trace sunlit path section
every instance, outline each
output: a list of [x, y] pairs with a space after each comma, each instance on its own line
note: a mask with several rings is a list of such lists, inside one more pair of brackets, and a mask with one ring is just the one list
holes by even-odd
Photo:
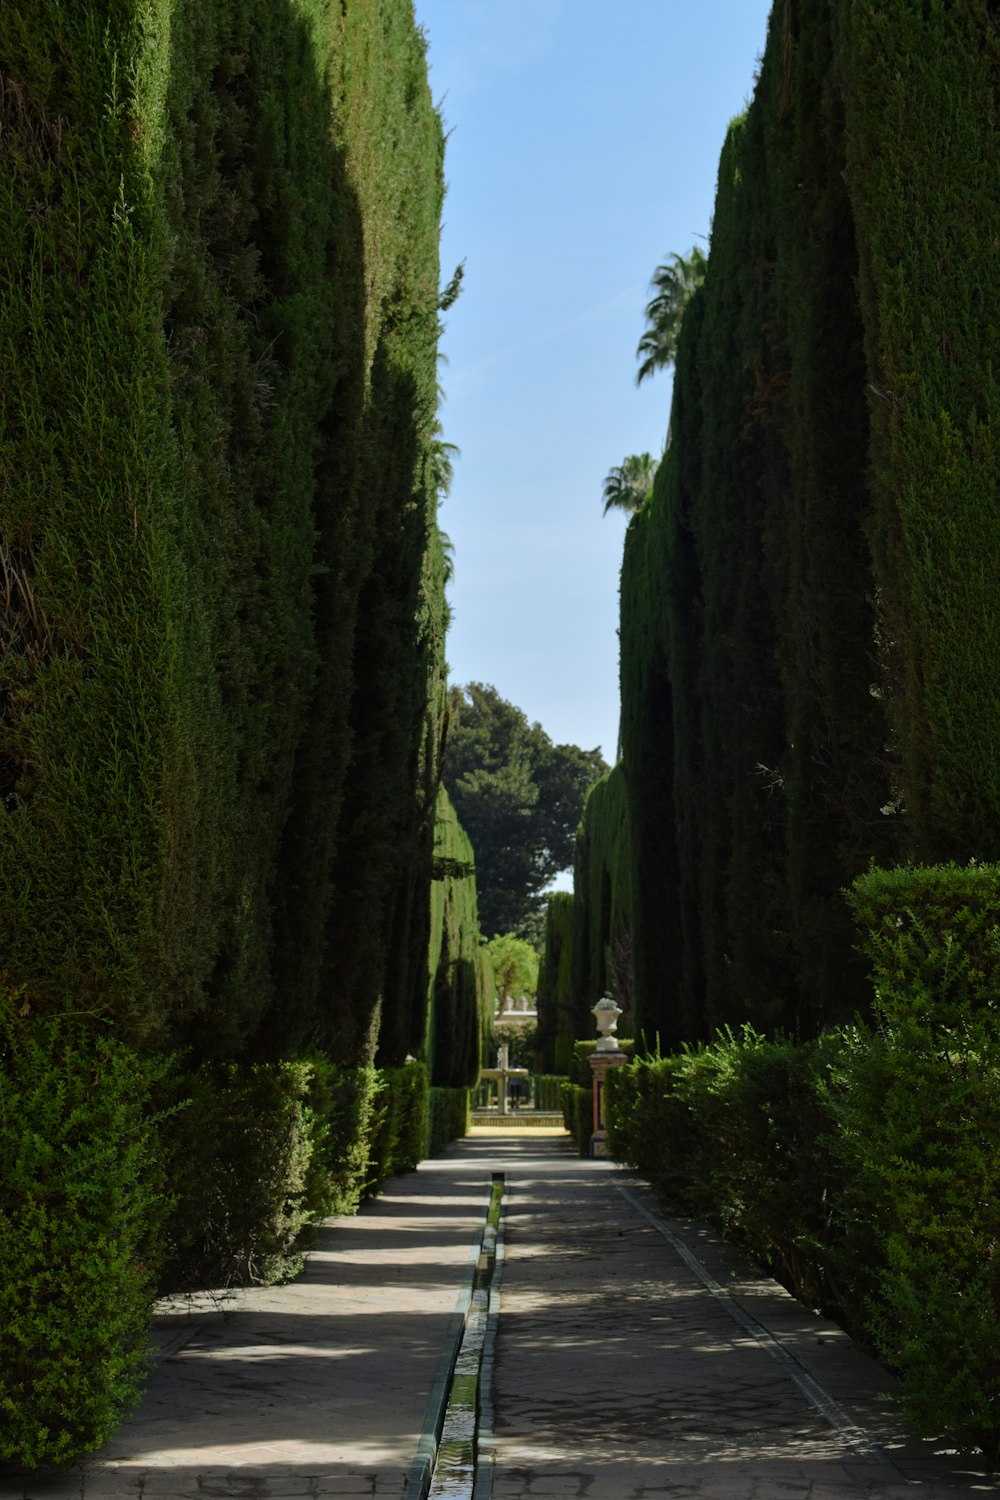
[[506, 1164], [505, 1264], [497, 1345], [493, 1473], [482, 1478], [476, 1500], [532, 1500], [565, 1495], [595, 1500], [643, 1500], [647, 1496], [696, 1497], [700, 1500], [883, 1500], [906, 1493], [939, 1500], [995, 1491], [995, 1481], [927, 1445], [904, 1439], [886, 1393], [894, 1382], [835, 1326], [811, 1313], [700, 1226], [670, 1220], [667, 1237], [657, 1229], [654, 1197], [610, 1161], [580, 1161], [566, 1144], [520, 1138], [520, 1156]]
[[103, 1450], [82, 1467], [60, 1475], [0, 1476], [0, 1500], [182, 1500], [365, 1496], [425, 1500], [451, 1373], [485, 1240], [491, 1187], [502, 1175], [503, 1205], [471, 1464], [455, 1475], [464, 1500], [644, 1500], [655, 1495], [697, 1500], [961, 1500], [998, 1490], [994, 1479], [930, 1444], [905, 1438], [888, 1395], [893, 1380], [832, 1324], [808, 1311], [700, 1224], [663, 1218], [648, 1188], [608, 1160], [579, 1160], [564, 1133], [510, 1128], [476, 1132], [388, 1187], [355, 1218], [328, 1221], [295, 1284], [165, 1308], [156, 1332], [161, 1354], [140, 1409]]
[[247, 1290], [229, 1301], [200, 1298], [190, 1312], [178, 1302], [160, 1318], [157, 1333], [167, 1355], [152, 1372], [141, 1409], [87, 1465], [60, 1476], [9, 1478], [0, 1473], [0, 1500], [67, 1500], [144, 1495], [184, 1500], [207, 1496], [403, 1495], [435, 1395], [443, 1377], [490, 1192], [490, 1163], [468, 1149], [424, 1164], [420, 1171], [395, 1180], [356, 1217], [333, 1220], [321, 1229], [304, 1274], [292, 1285]]

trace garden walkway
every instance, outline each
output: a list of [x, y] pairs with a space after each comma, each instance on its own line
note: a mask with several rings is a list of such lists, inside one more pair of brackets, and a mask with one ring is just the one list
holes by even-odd
[[[885, 1391], [892, 1381], [832, 1325], [810, 1314], [699, 1225], [660, 1220], [648, 1190], [608, 1161], [579, 1161], [561, 1135], [507, 1130], [472, 1135], [405, 1178], [396, 1179], [357, 1217], [324, 1226], [304, 1275], [292, 1285], [165, 1311], [156, 1329], [161, 1352], [141, 1407], [112, 1442], [83, 1467], [58, 1476], [0, 1474], [0, 1500], [187, 1500], [354, 1496], [489, 1500], [638, 1500], [651, 1495], [699, 1500], [953, 1500], [998, 1491], [996, 1482], [934, 1446], [904, 1439]], [[503, 1174], [505, 1194], [499, 1252], [483, 1227], [493, 1174]], [[474, 1473], [467, 1461], [473, 1425], [465, 1406], [481, 1364], [478, 1460]], [[432, 1475], [436, 1431], [445, 1418], [444, 1464]], [[448, 1408], [449, 1376], [463, 1328], [466, 1340]]]

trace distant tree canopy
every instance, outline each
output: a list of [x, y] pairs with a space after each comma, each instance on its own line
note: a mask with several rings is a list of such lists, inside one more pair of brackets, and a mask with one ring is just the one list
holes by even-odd
[[524, 997], [533, 999], [537, 989], [539, 966], [539, 955], [530, 942], [511, 933], [495, 935], [486, 945], [486, 950], [493, 974], [499, 1011], [504, 1012], [509, 1008], [512, 1000]]
[[450, 688], [448, 696], [449, 722], [443, 776], [454, 806], [475, 850], [481, 929], [486, 936], [510, 932], [524, 936], [540, 908], [543, 892], [555, 876], [572, 865], [575, 835], [588, 789], [608, 770], [598, 749], [585, 751], [571, 745], [553, 745], [547, 734], [489, 685], [472, 683]]

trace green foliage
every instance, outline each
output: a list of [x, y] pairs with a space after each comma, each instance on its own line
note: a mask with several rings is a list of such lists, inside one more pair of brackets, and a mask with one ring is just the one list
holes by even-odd
[[103, 1442], [137, 1400], [144, 1375], [146, 1338], [160, 1250], [163, 1186], [149, 1100], [161, 1069], [139, 1058], [113, 1036], [105, 1019], [40, 1014], [8, 989], [0, 998], [0, 1355], [0, 1457], [27, 1467], [66, 1463]]
[[630, 515], [642, 507], [651, 497], [657, 464], [649, 453], [627, 456], [621, 464], [611, 469], [604, 481], [602, 495], [604, 501], [603, 514], [614, 508], [622, 509]]
[[511, 931], [525, 937], [533, 915], [541, 910], [543, 888], [573, 861], [573, 841], [587, 789], [606, 769], [598, 750], [586, 752], [572, 746], [554, 746], [538, 724], [530, 724], [522, 712], [506, 701], [490, 686], [473, 683], [448, 690], [449, 722], [443, 777], [459, 817], [475, 848], [481, 925], [485, 936]]
[[342, 185], [325, 260], [315, 268], [336, 301], [331, 419], [325, 424], [313, 524], [319, 527], [310, 592], [320, 666], [310, 702], [310, 727], [297, 752], [295, 794], [275, 886], [281, 893], [280, 1002], [271, 1027], [301, 1043], [318, 1029], [331, 1053], [348, 1064], [366, 1064], [378, 1046], [379, 1065], [394, 1066], [422, 1047], [426, 1024], [425, 975], [439, 746], [444, 712], [445, 554], [434, 520], [440, 464], [437, 443], [438, 228], [443, 191], [441, 126], [431, 104], [423, 47], [408, 0], [318, 10], [316, 29], [329, 54], [317, 60], [316, 75], [332, 77], [334, 182]]
[[949, 865], [930, 867], [907, 866], [889, 870], [872, 869], [853, 883], [848, 900], [864, 939], [864, 949], [873, 966], [878, 1013], [900, 1015], [904, 999], [914, 1016], [935, 1024], [946, 1036], [951, 1026], [965, 1026], [971, 1012], [982, 1007], [988, 1014], [1000, 1009], [1000, 917], [1000, 868], [974, 864], [964, 867]]
[[434, 848], [434, 881], [430, 900], [429, 997], [424, 1055], [430, 1067], [432, 1082], [439, 1087], [470, 1088], [476, 1081], [493, 1012], [493, 975], [480, 943], [475, 872], [472, 848], [443, 786], [438, 790]]
[[1000, 247], [982, 204], [993, 202], [1000, 187], [1000, 129], [995, 104], [1000, 72], [1000, 40], [991, 6], [980, 0], [962, 6], [890, 0], [876, 7], [832, 8], [836, 73], [842, 80], [845, 116], [846, 176], [857, 221], [859, 292], [864, 324], [870, 421], [871, 536], [878, 589], [883, 671], [893, 733], [908, 852], [920, 860], [996, 858], [1000, 849], [1000, 771], [995, 753], [1000, 707], [995, 689], [1000, 661], [1000, 603], [994, 583], [1000, 528], [996, 499], [996, 434], [1000, 405], [994, 353], [1000, 333], [1000, 309], [988, 289], [995, 283]]
[[857, 295], [858, 257], [862, 236], [851, 171], [845, 168], [845, 117], [832, 30], [836, 7], [814, 3], [802, 8], [794, 28], [775, 15], [767, 137], [773, 187], [779, 314], [788, 331], [785, 352], [774, 351], [767, 378], [787, 376], [786, 397], [766, 403], [764, 418], [780, 413], [788, 490], [780, 543], [771, 551], [781, 579], [780, 628], [776, 654], [785, 697], [786, 741], [778, 768], [783, 783], [770, 794], [786, 803], [788, 922], [799, 1024], [803, 1032], [850, 1019], [870, 993], [839, 891], [873, 859], [882, 862], [898, 859], [904, 832], [897, 817], [882, 672], [877, 659], [876, 587], [872, 559], [871, 439], [862, 311]]
[[[368, 1179], [376, 1093], [375, 1054], [389, 1067], [425, 1042], [434, 817], [444, 716], [445, 551], [435, 516], [444, 453], [435, 416], [443, 139], [410, 0], [331, 7], [319, 0], [127, 0], [111, 8], [3, 6], [0, 16], [0, 644], [0, 944], [12, 984], [23, 988], [29, 1014], [102, 1011], [118, 1041], [147, 1054], [179, 1048], [189, 1060], [165, 1095], [185, 1107], [162, 1127], [174, 1206], [167, 1234], [171, 1277], [184, 1283], [284, 1274], [308, 1214], [351, 1209]], [[53, 1325], [36, 1346], [32, 1390], [64, 1382], [66, 1445], [96, 1442], [132, 1379], [127, 1345], [139, 1300], [123, 1269], [135, 1241], [125, 1190], [118, 1246], [109, 1251], [107, 1326], [125, 1353], [105, 1355], [93, 1330], [99, 1290], [92, 1262], [80, 1274], [80, 1329], [54, 1330], [68, 1299], [51, 1298]], [[114, 1149], [135, 1169], [135, 1201], [146, 1203], [157, 1171], [123, 1144], [117, 1081], [93, 1119], [93, 1160]], [[87, 1200], [76, 1194], [53, 1230], [61, 1270], [69, 1278], [90, 1239]], [[31, 1306], [33, 1225], [21, 1254], [6, 1255], [7, 1296]], [[94, 1377], [106, 1386], [102, 1415], [61, 1339], [90, 1341]], [[60, 1123], [42, 1110], [38, 1151], [58, 1149]], [[55, 1070], [65, 1038], [40, 1031]], [[475, 1068], [475, 1000], [471, 1040], [456, 1067]], [[30, 1393], [9, 1419], [33, 1423]], [[135, 1063], [139, 1110], [147, 1063]]]
[[538, 1044], [540, 1064], [561, 1074], [567, 1071], [571, 1046], [579, 1030], [583, 1029], [574, 1000], [573, 977], [574, 896], [565, 892], [557, 892], [550, 896], [547, 904], [544, 947], [539, 969], [536, 998], [538, 1018]]
[[443, 709], [444, 557], [436, 531], [433, 463], [442, 141], [409, 0], [370, 7], [162, 0], [118, 6], [106, 25], [84, 9], [31, 16], [14, 4], [0, 18], [3, 115], [0, 148], [4, 487], [0, 508], [3, 662], [0, 678], [0, 917], [7, 968], [34, 996], [73, 1006], [101, 999], [135, 1040], [178, 1040], [230, 1061], [262, 1030], [261, 1052], [290, 1051], [318, 1034], [349, 1062], [370, 1060], [378, 1004], [386, 1058], [419, 1044], [425, 1016], [413, 1017], [413, 983], [422, 984], [437, 755]]
[[[894, 624], [875, 618], [883, 600], [871, 553], [876, 531], [895, 537], [891, 519], [880, 517], [870, 482], [880, 429], [868, 418], [873, 364], [865, 361], [866, 326], [883, 292], [858, 302], [870, 215], [881, 213], [882, 129], [864, 135], [866, 188], [860, 192], [862, 152], [851, 166], [855, 97], [848, 54], [873, 23], [855, 7], [832, 8], [825, 0], [776, 3], [754, 99], [730, 130], [720, 163], [711, 249], [703, 282], [687, 302], [679, 337], [669, 446], [651, 502], [629, 527], [622, 581], [622, 739], [636, 884], [634, 963], [640, 1026], [672, 1046], [746, 1023], [808, 1035], [848, 1017], [869, 999], [839, 892], [872, 859], [891, 861], [904, 847], [885, 712]], [[892, 72], [894, 53], [880, 45], [865, 53], [865, 67]], [[923, 64], [935, 68], [936, 48], [928, 45]], [[886, 481], [897, 484], [898, 466], [890, 462]], [[932, 151], [926, 182], [939, 168]], [[902, 240], [892, 266], [906, 261]]]
[[639, 1058], [632, 1067], [615, 1069], [608, 1079], [606, 1100], [611, 1154], [636, 1166], [673, 1206], [709, 1219], [748, 1248], [805, 1302], [830, 1306], [835, 1296], [835, 1280], [830, 1273], [832, 1226], [830, 1199], [836, 1176], [827, 1138], [832, 1127], [823, 1084], [842, 1052], [836, 1037], [800, 1046], [785, 1039], [769, 1041], [747, 1027], [739, 1036], [730, 1033], [667, 1057]]
[[379, 1075], [379, 1087], [375, 1109], [377, 1122], [372, 1135], [370, 1157], [370, 1170], [375, 1191], [386, 1178], [414, 1170], [426, 1154], [429, 1138], [429, 1089], [427, 1068], [421, 1063], [411, 1062], [400, 1068], [382, 1070]]
[[295, 1244], [316, 1206], [308, 1200], [313, 1153], [330, 1128], [313, 1104], [313, 1069], [309, 1064], [288, 1062], [269, 1065], [209, 1065], [171, 1080], [174, 1097], [182, 1101], [164, 1136], [165, 1166], [176, 1197], [165, 1234], [167, 1261], [160, 1285], [166, 1290], [190, 1290], [251, 1282], [267, 1284], [287, 1278], [302, 1267]]
[[[634, 948], [635, 1024], [646, 1036], [660, 1036], [667, 1047], [697, 1033], [704, 990], [697, 964], [700, 954], [700, 930], [682, 935], [683, 913], [698, 915], [698, 904], [681, 860], [688, 805], [674, 798], [675, 756], [680, 757], [691, 708], [672, 677], [667, 631], [672, 628], [678, 653], [698, 613], [687, 604], [683, 624], [669, 613], [664, 587], [673, 570], [663, 545], [665, 506], [660, 496], [672, 485], [686, 450], [674, 441], [660, 466], [653, 502], [634, 517], [626, 535], [621, 580], [622, 777], [626, 798], [633, 892], [631, 928]], [[674, 424], [685, 385], [685, 366], [681, 361], [675, 381]], [[692, 337], [699, 306], [697, 297], [686, 320], [685, 338]], [[593, 919], [577, 927], [581, 937], [589, 950]], [[692, 857], [700, 845], [691, 844]]]
[[[37, 16], [14, 4], [0, 14], [0, 357], [3, 368], [0, 527], [0, 942], [13, 981], [67, 1009], [105, 1007], [138, 1035], [161, 1025], [166, 998], [157, 909], [161, 864], [163, 768], [170, 741], [167, 706], [170, 665], [161, 556], [172, 509], [165, 358], [158, 323], [160, 269], [150, 162], [161, 141], [162, 78], [151, 63], [161, 18], [126, 4], [101, 19], [85, 8]], [[135, 85], [144, 89], [149, 131], [136, 128]]]
[[632, 932], [634, 922], [633, 857], [624, 771], [621, 763], [590, 789], [577, 839], [574, 879], [572, 990], [578, 1007], [577, 1036], [593, 1034], [592, 1008], [603, 995], [611, 994], [623, 1011], [618, 1027], [623, 1036], [631, 1033], [635, 1023], [635, 993]]
[[593, 1090], [592, 1081], [587, 1086], [564, 1080], [560, 1086], [560, 1099], [565, 1127], [570, 1134], [581, 1157], [589, 1155], [590, 1143], [593, 1132]]
[[693, 247], [686, 258], [674, 252], [669, 261], [657, 266], [650, 287], [656, 294], [644, 310], [648, 327], [640, 341], [636, 352], [641, 364], [636, 376], [637, 385], [657, 371], [669, 367], [676, 358], [679, 334], [685, 311], [694, 293], [704, 280], [707, 264], [706, 255], [697, 247]]
[[429, 1099], [429, 1130], [427, 1154], [431, 1156], [440, 1153], [449, 1142], [466, 1134], [469, 1127], [470, 1107], [468, 1089], [431, 1087]]
[[499, 1012], [507, 1010], [513, 1000], [520, 998], [534, 999], [537, 990], [539, 966], [539, 957], [532, 944], [512, 933], [496, 934], [485, 945], [486, 955], [492, 969]]
[[349, 1068], [333, 1064], [325, 1057], [312, 1058], [311, 1106], [314, 1118], [315, 1148], [307, 1170], [306, 1199], [311, 1211], [318, 1215], [341, 1215], [355, 1212], [370, 1181], [370, 1141], [377, 1124], [378, 1071], [373, 1067]]
[[554, 1074], [542, 1072], [535, 1072], [532, 1081], [536, 1108], [547, 1112], [561, 1109], [561, 1088], [567, 1081], [565, 1074]]
[[947, 866], [871, 872], [856, 882], [850, 897], [875, 973], [877, 1034], [853, 1031], [836, 1099], [846, 1180], [855, 1182], [854, 1233], [874, 1248], [876, 1274], [870, 1308], [873, 1335], [904, 1381], [906, 1407], [918, 1430], [930, 1435], [944, 1429], [965, 1448], [981, 1445], [992, 1459], [1000, 1453], [1000, 1379], [995, 1358], [1000, 1321], [1000, 1229], [995, 1190], [1000, 1167], [1000, 997], [997, 977], [1000, 952], [1000, 869]]

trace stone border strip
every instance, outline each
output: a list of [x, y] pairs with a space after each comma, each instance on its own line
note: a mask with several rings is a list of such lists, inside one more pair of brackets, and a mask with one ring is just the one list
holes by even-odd
[[639, 1201], [629, 1189], [620, 1184], [615, 1184], [616, 1189], [643, 1218], [667, 1241], [734, 1321], [768, 1353], [787, 1373], [814, 1408], [843, 1440], [854, 1456], [879, 1463], [899, 1473], [891, 1459], [837, 1403], [767, 1328], [756, 1320], [711, 1273], [690, 1249], [660, 1218]]
[[500, 1215], [505, 1183], [503, 1173], [493, 1173], [490, 1197], [483, 1216], [481, 1233], [471, 1252], [470, 1262], [450, 1325], [444, 1353], [430, 1393], [424, 1429], [404, 1489], [404, 1500], [471, 1500], [476, 1469], [479, 1390], [488, 1331], [490, 1290], [495, 1272]]

